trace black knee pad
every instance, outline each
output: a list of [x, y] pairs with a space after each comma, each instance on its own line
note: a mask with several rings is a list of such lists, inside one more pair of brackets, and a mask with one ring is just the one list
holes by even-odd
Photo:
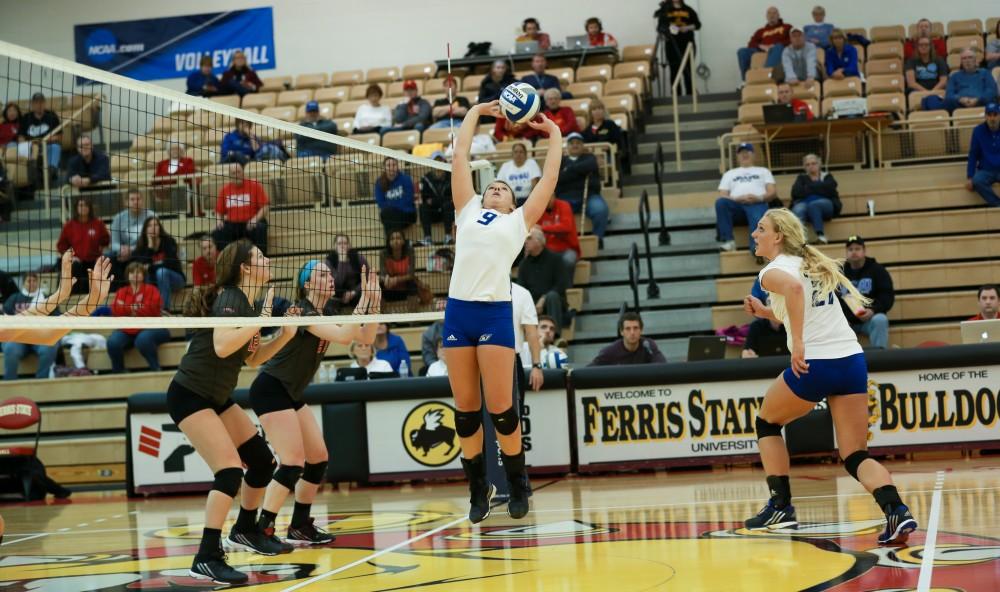
[[237, 497], [243, 477], [243, 469], [232, 467], [215, 472], [212, 489], [219, 491], [231, 497]]
[[782, 426], [767, 422], [759, 416], [756, 418], [755, 425], [756, 435], [759, 440], [765, 437], [774, 436], [781, 437]]
[[239, 455], [246, 467], [245, 480], [248, 486], [256, 488], [265, 487], [270, 481], [275, 470], [276, 461], [265, 440], [258, 433], [238, 448]]
[[328, 463], [326, 460], [318, 463], [310, 463], [306, 462], [302, 476], [303, 480], [309, 483], [319, 485], [325, 476], [326, 468]]
[[490, 413], [494, 426], [495, 430], [502, 435], [510, 435], [514, 433], [519, 426], [519, 418], [516, 408], [512, 406], [505, 411], [498, 414]]
[[858, 470], [861, 464], [866, 460], [870, 458], [870, 456], [867, 450], [860, 450], [852, 453], [844, 459], [845, 470], [854, 478], [858, 481]]
[[273, 480], [280, 484], [291, 491], [293, 491], [297, 482], [302, 475], [304, 469], [301, 466], [281, 464], [273, 475]]
[[476, 434], [482, 424], [482, 410], [478, 409], [473, 411], [460, 411], [456, 410], [455, 417], [455, 425], [457, 434], [461, 437], [465, 438], [470, 437]]

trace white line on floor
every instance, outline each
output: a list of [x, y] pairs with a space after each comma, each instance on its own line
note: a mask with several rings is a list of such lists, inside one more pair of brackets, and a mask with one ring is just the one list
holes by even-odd
[[940, 512], [943, 485], [945, 475], [944, 471], [938, 471], [935, 488], [932, 495], [930, 510], [927, 525], [917, 588], [917, 592], [928, 592], [931, 588], [932, 577], [937, 531]]
[[301, 589], [339, 573], [346, 571], [364, 563], [371, 561], [383, 555], [390, 553], [436, 534], [442, 531], [456, 526], [467, 520], [466, 515], [458, 518], [419, 535], [378, 551], [360, 559], [324, 573], [318, 575], [298, 584], [282, 589], [282, 592], [291, 592]]
[[7, 546], [18, 543], [39, 538], [46, 536], [51, 533], [39, 533], [31, 535], [15, 540], [8, 540], [2, 543], [2, 546]]

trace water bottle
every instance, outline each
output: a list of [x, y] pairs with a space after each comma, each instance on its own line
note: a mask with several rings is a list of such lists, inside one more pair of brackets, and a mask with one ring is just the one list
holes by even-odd
[[322, 383], [326, 383], [330, 382], [329, 373], [329, 368], [328, 363], [323, 362], [325, 363], [321, 363], [318, 371], [317, 382]]
[[408, 364], [404, 359], [399, 366], [399, 373], [400, 377], [405, 377], [409, 376], [409, 371]]

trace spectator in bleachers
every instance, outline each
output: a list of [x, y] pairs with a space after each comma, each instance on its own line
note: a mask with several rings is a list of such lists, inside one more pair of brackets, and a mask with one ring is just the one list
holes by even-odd
[[655, 341], [642, 335], [644, 326], [641, 316], [636, 312], [627, 312], [622, 315], [618, 328], [620, 338], [602, 349], [588, 366], [628, 365], [654, 363], [665, 363], [666, 359], [660, 351]]
[[256, 93], [263, 84], [254, 70], [248, 65], [246, 57], [243, 51], [238, 50], [233, 53], [230, 67], [223, 74], [221, 81], [222, 89], [228, 93], [237, 94], [241, 97], [250, 93]]
[[77, 154], [70, 158], [67, 164], [67, 179], [70, 185], [81, 191], [101, 190], [101, 187], [93, 187], [94, 185], [111, 181], [110, 162], [108, 156], [95, 148], [92, 139], [85, 135], [77, 138]]
[[985, 48], [985, 56], [986, 68], [990, 70], [1000, 65], [1000, 19], [998, 19], [995, 25], [994, 31], [990, 32], [992, 36], [989, 40]]
[[[499, 99], [501, 91], [508, 85], [516, 81], [515, 77], [509, 70], [507, 62], [502, 59], [497, 59], [493, 63], [489, 74], [483, 78], [481, 83], [477, 101], [479, 103], [484, 103]], [[483, 122], [489, 122], [484, 119]]]
[[[30, 109], [23, 117], [19, 127], [19, 142], [31, 142], [37, 144], [39, 148], [46, 151], [49, 169], [48, 173], [52, 175], [59, 166], [61, 154], [61, 146], [62, 132], [48, 135], [60, 125], [60, 119], [55, 113], [47, 109], [47, 101], [45, 95], [40, 92], [35, 92], [32, 97], [30, 103]], [[41, 145], [44, 139], [45, 144]]]
[[[759, 318], [751, 322], [749, 326], [748, 332], [741, 355], [742, 358], [756, 358], [761, 356], [778, 355], [774, 352], [764, 353], [760, 351], [760, 340], [766, 337], [770, 337], [779, 338], [783, 344], [786, 342], [786, 332], [784, 326], [781, 322], [767, 318]], [[785, 345], [783, 354], [788, 355], [787, 345]]]
[[217, 76], [213, 73], [213, 58], [209, 55], [203, 55], [200, 60], [199, 66], [199, 70], [192, 72], [188, 77], [186, 83], [187, 88], [186, 93], [193, 96], [210, 97], [218, 94], [222, 91], [223, 85]]
[[[157, 162], [154, 174], [154, 178], [162, 178], [158, 181], [154, 180], [154, 184], [158, 185], [171, 183], [165, 179], [172, 176], [189, 175], [194, 175], [197, 171], [196, 164], [192, 158], [186, 156], [184, 147], [182, 144], [174, 142], [169, 145], [167, 158]], [[189, 187], [194, 184], [192, 179], [188, 179], [184, 181]]]
[[591, 99], [589, 106], [589, 124], [582, 132], [585, 143], [607, 142], [616, 146], [620, 152], [624, 149], [623, 138], [623, 132], [616, 122], [608, 118], [604, 103], [599, 99]]
[[569, 203], [558, 198], [553, 194], [550, 198], [547, 206], [537, 223], [546, 237], [546, 249], [559, 255], [562, 259], [568, 280], [567, 285], [571, 285], [577, 260], [581, 257], [581, 253], [575, 218]]
[[782, 21], [777, 7], [771, 6], [766, 11], [766, 24], [755, 32], [751, 38], [747, 47], [741, 48], [737, 51], [741, 80], [745, 79], [746, 73], [750, 68], [753, 54], [761, 52], [767, 52], [765, 67], [774, 68], [781, 63], [783, 49], [790, 44], [789, 33], [792, 27]]
[[[421, 355], [423, 362], [424, 369], [428, 368], [441, 357], [440, 353], [435, 344], [441, 340], [443, 331], [443, 320], [439, 320], [435, 321], [424, 330], [421, 336]], [[434, 307], [435, 312], [443, 312], [446, 306], [447, 300], [442, 298], [435, 300]]]
[[904, 59], [908, 59], [914, 56], [918, 47], [918, 41], [921, 39], [930, 39], [936, 56], [948, 56], [948, 51], [944, 38], [933, 35], [933, 29], [931, 21], [925, 18], [921, 18], [917, 23], [914, 33], [914, 37], [904, 41]]
[[416, 82], [412, 80], [408, 80], [403, 83], [403, 89], [406, 99], [396, 106], [393, 115], [393, 126], [390, 131], [405, 130], [413, 129], [422, 132], [431, 122], [431, 106], [426, 100], [420, 97]]
[[218, 256], [218, 252], [214, 242], [211, 238], [206, 236], [200, 240], [200, 255], [194, 261], [192, 265], [192, 279], [195, 287], [214, 285], [216, 277], [215, 272], [215, 263]]
[[[126, 272], [128, 284], [117, 291], [111, 305], [112, 315], [120, 317], [161, 317], [161, 306], [160, 293], [155, 286], [144, 282], [147, 267], [137, 260], [128, 265]], [[112, 367], [112, 373], [122, 373], [126, 371], [124, 357], [127, 350], [135, 347], [146, 361], [151, 371], [157, 371], [161, 369], [158, 358], [158, 347], [171, 339], [168, 329], [159, 329], [120, 329], [113, 331], [107, 340], [107, 349]]]
[[[388, 362], [393, 372], [399, 373], [401, 377], [412, 376], [412, 365], [410, 355], [402, 338], [392, 333], [385, 322], [378, 325], [374, 346], [376, 358]], [[401, 370], [401, 366], [405, 361], [406, 367], [406, 372]]]
[[369, 373], [376, 372], [380, 372], [389, 373], [394, 371], [389, 362], [374, 357], [374, 349], [372, 345], [355, 341], [350, 344], [349, 353], [353, 361], [350, 368], [365, 368]]
[[599, 239], [599, 243], [603, 248], [603, 240], [609, 220], [609, 207], [600, 193], [601, 187], [601, 180], [598, 161], [594, 155], [585, 151], [583, 136], [576, 131], [566, 136], [567, 144], [567, 156], [563, 158], [555, 192], [558, 198], [569, 202], [574, 213], [578, 213], [585, 207], [586, 216], [592, 222], [593, 232]]
[[57, 251], [61, 255], [71, 248], [75, 251], [72, 267], [72, 274], [76, 281], [72, 289], [72, 294], [83, 294], [89, 291], [88, 269], [92, 268], [97, 259], [102, 255], [104, 248], [110, 244], [110, 235], [106, 226], [101, 219], [93, 216], [93, 206], [86, 197], [80, 196], [75, 200], [74, 214], [72, 218], [64, 224], [56, 245]]
[[[296, 142], [296, 157], [305, 157], [318, 156], [325, 160], [336, 152], [336, 144], [315, 139], [306, 136], [298, 135], [294, 138]], [[302, 126], [326, 133], [336, 135], [338, 131], [335, 121], [321, 117], [318, 101], [308, 101], [305, 107], [305, 118], [299, 122]]]
[[527, 157], [527, 148], [523, 143], [513, 144], [511, 151], [512, 160], [504, 162], [497, 175], [497, 179], [506, 182], [511, 188], [518, 206], [522, 205], [527, 199], [530, 193], [541, 177], [541, 170], [536, 161]]
[[405, 237], [401, 230], [392, 230], [388, 235], [385, 247], [382, 254], [382, 273], [380, 278], [382, 286], [383, 299], [388, 302], [396, 302], [405, 300], [411, 296], [416, 296], [421, 283], [416, 274], [416, 259], [413, 247]]
[[2, 159], [0, 159], [0, 223], [6, 222], [12, 220], [12, 213], [14, 205], [14, 187], [7, 175], [6, 168], [4, 167]]
[[539, 135], [538, 131], [532, 128], [526, 123], [516, 123], [504, 118], [497, 118], [494, 126], [493, 135], [494, 139], [499, 142], [504, 141], [510, 141], [520, 139], [528, 140], [530, 142], [534, 142]]
[[346, 309], [353, 310], [360, 299], [362, 286], [361, 273], [362, 266], [371, 269], [368, 261], [358, 250], [351, 247], [350, 239], [346, 234], [338, 233], [334, 240], [334, 249], [326, 258], [328, 265], [334, 276], [335, 293], [334, 297], [338, 305]]
[[21, 289], [17, 286], [17, 284], [11, 276], [11, 275], [4, 271], [0, 270], [0, 304], [5, 304], [8, 298], [20, 292]]
[[4, 302], [4, 314], [9, 315], [15, 315], [29, 309], [33, 306], [46, 302], [46, 295], [44, 289], [41, 284], [40, 276], [37, 272], [29, 271], [24, 276], [21, 288], [16, 291], [7, 298]]
[[590, 17], [585, 22], [585, 29], [589, 39], [589, 47], [618, 47], [618, 42], [614, 36], [604, 31], [602, 21], [596, 17]]
[[785, 82], [792, 84], [803, 82], [813, 82], [820, 74], [817, 58], [817, 49], [815, 45], [805, 40], [804, 32], [800, 29], [793, 28], [790, 35], [790, 45], [784, 48], [782, 54], [782, 68]]
[[831, 37], [835, 28], [832, 24], [825, 22], [826, 11], [823, 6], [817, 5], [812, 10], [811, 14], [815, 22], [805, 25], [803, 28], [806, 40], [819, 48], [827, 48], [831, 46]]
[[262, 147], [262, 142], [253, 131], [253, 123], [243, 120], [237, 120], [234, 129], [224, 135], [220, 150], [221, 154], [220, 163], [237, 163], [244, 165], [253, 160]]
[[[443, 87], [444, 97], [436, 100], [432, 106], [432, 117], [434, 122], [429, 128], [448, 128], [453, 125], [457, 128], [467, 113], [471, 105], [469, 101], [466, 97], [458, 95], [457, 84], [453, 78], [445, 78]], [[447, 95], [449, 88], [451, 89], [452, 99], [450, 103]]]
[[814, 119], [814, 114], [809, 103], [800, 99], [793, 98], [793, 92], [791, 86], [788, 82], [783, 82], [777, 85], [777, 89], [776, 104], [786, 105], [790, 105], [797, 119], [809, 121]]
[[[445, 244], [450, 244], [453, 240], [451, 231], [454, 224], [455, 214], [451, 191], [451, 172], [434, 168], [420, 178], [419, 209], [419, 215], [423, 231], [423, 239], [417, 244], [424, 245], [433, 244], [432, 237], [432, 227], [434, 223], [442, 223], [445, 230]], [[435, 150], [431, 155], [431, 159], [440, 162], [446, 162], [443, 153]]]
[[926, 38], [916, 39], [916, 51], [913, 56], [906, 60], [904, 68], [906, 80], [906, 92], [917, 91], [944, 91], [948, 82], [949, 68], [945, 59], [937, 55], [930, 39]]
[[380, 104], [383, 94], [382, 88], [376, 84], [370, 84], [366, 90], [366, 103], [359, 106], [354, 118], [353, 134], [374, 133], [381, 133], [392, 126], [392, 114], [389, 108]]
[[752, 233], [768, 208], [768, 202], [776, 196], [775, 178], [767, 168], [755, 166], [753, 145], [749, 143], [741, 143], [737, 148], [738, 167], [728, 171], [723, 175], [718, 188], [720, 196], [715, 203], [717, 233], [721, 242], [720, 249], [724, 251], [731, 251], [735, 249], [733, 225], [747, 223], [751, 235], [749, 240], [750, 254], [754, 254], [754, 241]]
[[531, 67], [532, 73], [523, 77], [521, 81], [530, 85], [538, 91], [544, 91], [553, 88], [561, 91], [561, 85], [559, 79], [552, 75], [546, 73], [547, 65], [547, 60], [543, 53], [536, 53], [532, 58]]
[[846, 243], [846, 263], [844, 273], [860, 293], [871, 300], [869, 306], [853, 311], [855, 319], [848, 318], [855, 332], [869, 336], [870, 347], [883, 349], [888, 347], [888, 337], [889, 323], [887, 314], [893, 306], [895, 297], [892, 278], [885, 268], [874, 259], [866, 256], [865, 242], [863, 238], [858, 236], [850, 236]]
[[[547, 315], [539, 315], [537, 330], [540, 343], [540, 358], [541, 364], [544, 369], [549, 369], [560, 368], [564, 366], [569, 362], [567, 354], [555, 344], [558, 328], [555, 320]], [[529, 346], [525, 343], [521, 354], [523, 359], [529, 359], [530, 352]]]
[[[657, 30], [666, 40], [665, 52], [671, 73], [671, 84], [675, 82], [680, 70], [680, 65], [688, 46], [695, 44], [695, 31], [701, 30], [701, 23], [697, 12], [683, 0], [661, 0], [660, 5], [653, 17], [658, 19]], [[692, 66], [689, 62], [683, 71], [684, 85], [678, 87], [679, 92], [683, 94], [690, 94], [692, 90]]]
[[387, 237], [394, 230], [404, 230], [416, 222], [417, 215], [415, 190], [412, 179], [407, 173], [400, 171], [398, 160], [390, 157], [386, 157], [383, 164], [384, 168], [383, 172], [376, 181], [374, 195], [376, 203], [380, 211], [380, 219]]
[[428, 367], [425, 375], [429, 377], [446, 376], [448, 375], [446, 360], [444, 356], [443, 341], [439, 336], [435, 343], [437, 357]]
[[2, 120], [0, 120], [0, 148], [4, 148], [16, 144], [18, 137], [21, 123], [23, 116], [19, 106], [14, 102], [8, 102], [4, 108]]
[[791, 209], [802, 222], [804, 226], [808, 223], [812, 224], [819, 243], [827, 244], [823, 222], [839, 215], [842, 208], [837, 187], [837, 182], [831, 174], [822, 170], [822, 164], [820, 158], [815, 154], [808, 154], [803, 159], [804, 172], [799, 174], [794, 183], [791, 190], [792, 201]]
[[549, 50], [551, 42], [549, 35], [541, 31], [540, 24], [538, 20], [532, 17], [524, 19], [522, 26], [522, 34], [516, 38], [515, 42], [524, 42], [537, 41], [539, 50]]
[[125, 208], [113, 217], [110, 227], [110, 247], [108, 255], [112, 262], [112, 274], [115, 278], [115, 286], [120, 286], [127, 282], [125, 271], [126, 266], [133, 256], [133, 252], [140, 236], [146, 219], [156, 215], [153, 211], [144, 207], [144, 197], [142, 191], [136, 187], [130, 187], [125, 198]]
[[943, 100], [935, 94], [923, 98], [923, 106], [925, 110], [945, 109], [950, 113], [958, 108], [982, 106], [997, 100], [997, 83], [987, 69], [978, 67], [978, 55], [971, 49], [962, 50], [961, 56], [960, 69], [950, 74], [946, 88], [946, 94]]
[[160, 296], [160, 300], [163, 310], [170, 310], [171, 299], [172, 293], [184, 287], [186, 280], [181, 262], [178, 253], [178, 246], [176, 240], [164, 229], [160, 220], [156, 216], [151, 216], [145, 221], [134, 252], [134, 260], [144, 264], [149, 275], [147, 281], [158, 288]]
[[851, 44], [847, 42], [846, 36], [841, 29], [833, 29], [829, 36], [829, 45], [825, 50], [825, 64], [827, 76], [832, 79], [839, 80], [849, 77], [859, 77], [860, 75], [857, 49]]
[[993, 320], [1000, 319], [1000, 289], [995, 285], [990, 284], [981, 286], [977, 292], [977, 298], [979, 311], [976, 315], [968, 319], [972, 321], [983, 320]]
[[1000, 181], [1000, 105], [994, 102], [985, 106], [985, 121], [974, 128], [970, 144], [967, 165], [967, 179], [966, 186], [967, 190], [977, 192], [988, 205], [995, 207], [1000, 206], [1000, 198], [993, 189], [993, 184]]
[[547, 315], [555, 319], [560, 329], [565, 326], [566, 312], [566, 290], [570, 285], [572, 278], [567, 276], [562, 258], [557, 254], [546, 248], [546, 236], [540, 228], [533, 227], [525, 240], [524, 255], [518, 267], [517, 282], [531, 293], [537, 313]]
[[[27, 355], [33, 353], [38, 356], [38, 366], [35, 374], [35, 378], [48, 378], [60, 347], [60, 343], [49, 346], [12, 342], [5, 342], [1, 345], [4, 356], [4, 380], [16, 380], [18, 376], [18, 367], [22, 359]], [[35, 272], [29, 272], [24, 275], [22, 288], [9, 295], [3, 302], [4, 306], [3, 314], [12, 315], [17, 314], [45, 301], [46, 296], [41, 285], [39, 274]]]
[[246, 178], [242, 165], [233, 162], [229, 167], [229, 182], [221, 187], [216, 203], [215, 210], [218, 221], [212, 236], [220, 253], [229, 243], [244, 238], [248, 239], [263, 252], [267, 252], [267, 243], [269, 199], [264, 187], [257, 181]]

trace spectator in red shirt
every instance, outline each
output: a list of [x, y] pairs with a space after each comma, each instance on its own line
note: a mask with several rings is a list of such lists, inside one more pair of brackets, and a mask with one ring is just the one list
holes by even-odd
[[110, 234], [105, 224], [98, 218], [93, 217], [93, 207], [88, 199], [81, 196], [75, 202], [75, 216], [65, 224], [57, 241], [56, 247], [60, 255], [72, 247], [75, 254], [72, 267], [72, 276], [77, 280], [72, 289], [72, 294], [80, 294], [89, 292], [88, 269], [92, 268], [97, 259], [101, 256], [103, 251], [110, 243]]
[[249, 93], [256, 93], [263, 84], [254, 70], [248, 65], [246, 57], [243, 51], [237, 50], [233, 55], [230, 68], [224, 72], [221, 81], [224, 92], [232, 94], [237, 94], [241, 97]]
[[6, 147], [10, 144], [16, 144], [22, 117], [21, 111], [16, 102], [9, 102], [4, 108], [2, 120], [0, 123], [0, 148]]
[[991, 320], [1000, 319], [1000, 289], [995, 285], [985, 285], [980, 287], [977, 294], [978, 298], [979, 313], [969, 319], [973, 321], [982, 320]]
[[195, 286], [209, 286], [214, 285], [216, 277], [215, 272], [215, 264], [218, 254], [214, 241], [209, 237], [204, 237], [201, 241], [201, 255], [194, 260], [192, 270], [193, 282]]
[[545, 235], [547, 248], [560, 256], [566, 268], [566, 276], [572, 279], [575, 269], [575, 265], [581, 254], [576, 224], [571, 205], [567, 201], [559, 200], [554, 194], [550, 197], [547, 207], [538, 221], [538, 225]]
[[904, 45], [904, 61], [913, 57], [916, 51], [916, 42], [922, 38], [927, 38], [931, 40], [934, 50], [936, 56], [948, 56], [948, 51], [944, 38], [934, 36], [932, 30], [932, 24], [929, 19], [923, 18], [918, 21], [915, 29], [915, 33], [913, 38], [905, 40]]
[[[196, 173], [196, 166], [193, 159], [185, 155], [184, 147], [180, 144], [175, 143], [170, 145], [167, 158], [158, 162], [154, 173], [154, 177], [169, 177], [179, 175], [190, 175]], [[154, 180], [155, 185], [173, 184], [172, 181], [165, 179]], [[191, 186], [192, 180], [187, 178], [184, 182]]]
[[[578, 132], [579, 130], [575, 114], [571, 108], [561, 106], [562, 95], [560, 91], [554, 88], [550, 88], [544, 92], [545, 108], [544, 113], [549, 119], [553, 120], [560, 129], [564, 138], [573, 132]], [[538, 132], [539, 137], [548, 138], [547, 134], [542, 131]]]
[[737, 53], [740, 71], [741, 79], [745, 79], [746, 73], [750, 68], [752, 57], [755, 53], [766, 52], [767, 56], [765, 67], [773, 68], [780, 64], [784, 47], [790, 45], [790, 37], [791, 25], [784, 23], [777, 8], [772, 6], [767, 9], [766, 15], [767, 23], [755, 32], [746, 47], [738, 49]]
[[791, 86], [787, 83], [782, 83], [777, 86], [777, 104], [791, 105], [793, 112], [797, 119], [802, 119], [809, 121], [814, 119], [814, 114], [809, 104], [803, 100], [793, 98], [793, 94]]
[[589, 47], [601, 47], [605, 46], [612, 47], [617, 47], [618, 43], [614, 36], [603, 31], [603, 25], [600, 19], [596, 17], [589, 17], [585, 23], [585, 27], [589, 40]]
[[220, 252], [230, 243], [246, 237], [263, 252], [267, 251], [267, 234], [268, 224], [266, 218], [269, 208], [269, 199], [262, 185], [256, 181], [245, 177], [242, 165], [232, 162], [229, 167], [230, 182], [224, 185], [220, 190], [215, 209], [216, 214], [219, 219], [215, 230], [212, 235], [217, 247]]
[[[143, 281], [146, 273], [146, 267], [140, 262], [131, 262], [126, 269], [128, 284], [117, 291], [111, 306], [113, 316], [144, 317], [161, 317], [161, 307], [160, 294], [156, 287]], [[147, 362], [151, 370], [157, 371], [161, 370], [158, 359], [158, 346], [170, 340], [169, 330], [162, 329], [122, 329], [113, 331], [107, 340], [107, 349], [112, 366], [112, 373], [122, 373], [126, 372], [124, 358], [126, 350], [135, 347]]]

